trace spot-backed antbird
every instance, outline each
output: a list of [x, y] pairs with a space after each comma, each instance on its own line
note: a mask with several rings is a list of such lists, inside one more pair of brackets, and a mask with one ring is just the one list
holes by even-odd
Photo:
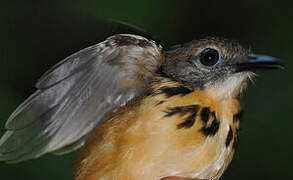
[[78, 161], [75, 180], [146, 180], [195, 178], [204, 179], [219, 179], [232, 159], [238, 139], [241, 113], [238, 97], [256, 71], [284, 67], [277, 60], [271, 57], [253, 54], [236, 42], [218, 38], [208, 38], [200, 40], [195, 40], [185, 44], [175, 46], [169, 50], [164, 50], [160, 44], [141, 36], [128, 34], [119, 34], [109, 37], [104, 41], [76, 53], [65, 59], [45, 73], [36, 84], [37, 91], [32, 95], [15, 110], [6, 123], [7, 132], [3, 135], [0, 141], [0, 160], [12, 163], [35, 158], [47, 153], [63, 154], [79, 148], [83, 145]]

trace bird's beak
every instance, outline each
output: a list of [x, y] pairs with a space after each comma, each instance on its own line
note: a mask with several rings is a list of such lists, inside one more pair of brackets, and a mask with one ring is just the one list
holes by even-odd
[[243, 62], [239, 63], [236, 64], [236, 72], [249, 71], [270, 70], [268, 69], [284, 69], [285, 66], [277, 59], [273, 57], [261, 55], [250, 54], [247, 59]]

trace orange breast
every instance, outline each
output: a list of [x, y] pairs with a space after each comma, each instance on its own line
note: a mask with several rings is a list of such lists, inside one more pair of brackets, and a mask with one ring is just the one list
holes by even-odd
[[[178, 84], [166, 84], [157, 87], [149, 94], [142, 97], [138, 98], [116, 112], [103, 124], [96, 128], [89, 138], [80, 155], [77, 171], [76, 180], [117, 179], [125, 179], [129, 180], [140, 179], [156, 180], [166, 176], [177, 176], [207, 178], [216, 177], [220, 175], [230, 161], [233, 155], [233, 142], [236, 141], [236, 130], [239, 126], [239, 122], [233, 122], [233, 115], [239, 112], [239, 104], [236, 99], [232, 99], [221, 101], [216, 101], [203, 91], [195, 90], [181, 89], [183, 93], [174, 93], [170, 95], [167, 91], [163, 91], [162, 87], [178, 87]], [[226, 145], [228, 134], [230, 125], [232, 128], [232, 137], [228, 145]]]

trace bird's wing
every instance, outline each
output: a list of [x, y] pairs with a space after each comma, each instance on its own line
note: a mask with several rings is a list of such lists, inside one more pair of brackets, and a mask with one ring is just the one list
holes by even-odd
[[162, 50], [161, 46], [152, 41], [140, 36], [122, 34], [111, 37], [100, 43], [80, 51], [65, 59], [45, 73], [36, 84], [37, 91], [18, 107], [11, 115], [6, 123], [6, 132], [0, 140], [0, 161], [4, 161], [12, 163], [35, 158], [49, 152], [60, 153], [64, 153], [69, 152], [82, 146], [86, 138], [96, 125], [103, 121], [107, 115], [126, 103], [131, 99], [143, 92], [148, 85], [149, 80], [153, 75], [163, 59]]

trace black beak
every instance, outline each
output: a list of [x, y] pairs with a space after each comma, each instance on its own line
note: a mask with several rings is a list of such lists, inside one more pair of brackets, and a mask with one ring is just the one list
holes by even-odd
[[257, 71], [261, 70], [278, 69], [284, 69], [285, 66], [277, 59], [273, 57], [261, 55], [250, 54], [248, 57], [248, 59], [244, 62], [236, 64], [236, 72], [247, 71]]

